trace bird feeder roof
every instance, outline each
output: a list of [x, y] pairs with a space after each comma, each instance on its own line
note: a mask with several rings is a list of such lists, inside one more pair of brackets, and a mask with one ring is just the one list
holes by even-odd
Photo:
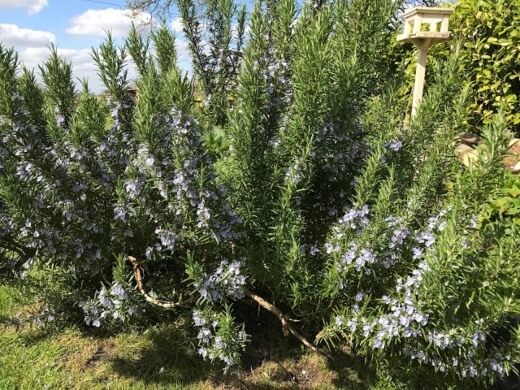
[[413, 17], [418, 14], [431, 16], [433, 15], [445, 17], [449, 17], [453, 11], [453, 8], [431, 7], [415, 7], [405, 11], [402, 16], [406, 19]]
[[[404, 12], [403, 17], [405, 19], [404, 28], [404, 32], [397, 37], [398, 41], [412, 42], [415, 43], [418, 41], [427, 39], [434, 43], [448, 40], [450, 37], [450, 33], [448, 30], [449, 16], [454, 10], [450, 8], [430, 7], [415, 7]], [[423, 26], [427, 25], [429, 31], [423, 31]]]

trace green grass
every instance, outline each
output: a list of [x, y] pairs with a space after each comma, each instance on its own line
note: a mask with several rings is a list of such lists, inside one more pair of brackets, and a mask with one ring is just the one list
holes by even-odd
[[212, 374], [203, 366], [201, 361], [181, 348], [175, 339], [175, 329], [166, 325], [155, 328], [144, 334], [134, 333], [126, 333], [105, 337], [84, 332], [79, 328], [70, 327], [59, 330], [45, 330], [30, 324], [19, 325], [12, 319], [17, 309], [24, 309], [12, 304], [11, 291], [3, 286], [0, 290], [0, 298], [3, 322], [0, 326], [0, 389], [115, 389], [199, 389], [212, 388], [210, 381]]
[[[219, 368], [204, 363], [185, 343], [178, 325], [172, 324], [162, 324], [151, 327], [143, 333], [137, 331], [106, 335], [71, 326], [59, 329], [43, 329], [29, 323], [19, 322], [17, 313], [29, 311], [37, 305], [27, 300], [14, 288], [0, 285], [0, 390], [21, 389], [176, 389], [353, 389], [412, 389], [417, 387], [389, 385], [385, 380], [378, 380], [363, 359], [351, 355], [346, 351], [337, 353], [331, 362], [305, 350], [293, 338], [281, 336], [280, 325], [274, 321], [258, 323], [257, 329], [249, 329], [255, 336], [245, 354], [243, 368], [233, 375], [224, 376]], [[425, 382], [419, 387], [425, 389], [444, 388], [441, 383], [432, 387]]]
[[178, 327], [174, 324], [162, 324], [154, 326], [143, 333], [128, 332], [107, 336], [86, 331], [78, 327], [71, 326], [61, 329], [43, 329], [29, 323], [19, 322], [17, 313], [28, 311], [35, 304], [23, 299], [19, 291], [12, 287], [0, 286], [0, 389], [213, 389], [278, 389], [301, 388], [326, 389], [336, 388], [365, 389], [370, 382], [362, 362], [346, 355], [331, 364], [318, 356], [302, 349], [293, 339], [281, 337], [279, 325], [275, 323], [258, 325], [262, 330], [261, 337], [255, 337], [244, 358], [244, 368], [237, 373], [227, 376], [222, 375], [220, 369], [203, 363], [183, 341]]

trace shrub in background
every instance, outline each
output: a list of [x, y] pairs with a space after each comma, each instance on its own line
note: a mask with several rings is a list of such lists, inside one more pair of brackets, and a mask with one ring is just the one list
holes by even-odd
[[[450, 30], [454, 34], [451, 43], [433, 46], [430, 50], [430, 58], [445, 59], [453, 52], [455, 46], [460, 46], [460, 58], [465, 85], [473, 91], [472, 96], [466, 103], [466, 131], [479, 132], [483, 124], [492, 123], [500, 108], [511, 129], [518, 137], [520, 133], [520, 111], [519, 107], [520, 91], [520, 77], [518, 68], [520, 40], [520, 2], [516, 0], [483, 1], [475, 0], [459, 0], [455, 2], [443, 2], [439, 6], [453, 7], [454, 11], [450, 18]], [[396, 41], [395, 34], [385, 55], [399, 68], [405, 72], [406, 83], [403, 83], [401, 92], [403, 100], [411, 106], [411, 96], [415, 75], [416, 51], [412, 44], [403, 44]], [[431, 80], [431, 75], [428, 71], [427, 80]]]
[[520, 134], [520, 77], [518, 65], [520, 58], [520, 2], [516, 0], [482, 1], [469, 0], [464, 0], [457, 5], [452, 20], [455, 35], [463, 41], [464, 47], [461, 53], [461, 60], [467, 73], [467, 82], [474, 92], [473, 98], [469, 101], [468, 125], [473, 126], [494, 122], [494, 116], [501, 106], [505, 118], [517, 135]]

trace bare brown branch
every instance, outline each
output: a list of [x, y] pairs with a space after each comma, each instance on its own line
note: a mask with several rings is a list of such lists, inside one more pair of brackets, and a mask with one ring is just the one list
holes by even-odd
[[289, 332], [295, 337], [303, 344], [319, 355], [329, 359], [333, 359], [331, 357], [323, 352], [311, 343], [303, 336], [289, 323], [290, 319], [285, 316], [282, 311], [275, 307], [275, 306], [256, 294], [248, 290], [245, 291], [246, 296], [250, 298], [257, 303], [262, 307], [273, 314], [278, 317], [282, 325], [282, 329], [285, 336], [287, 336]]
[[173, 302], [161, 300], [155, 298], [151, 296], [145, 291], [143, 283], [142, 270], [136, 258], [132, 256], [128, 256], [128, 261], [133, 265], [134, 278], [136, 282], [138, 289], [143, 296], [147, 302], [165, 309], [176, 309], [180, 307], [184, 306], [192, 302], [193, 300], [192, 298], [185, 300], [181, 300], [177, 302]]
[[[321, 356], [331, 359], [332, 358], [320, 350], [299, 333], [289, 322], [297, 322], [297, 320], [293, 320], [288, 317], [279, 309], [258, 295], [246, 289], [245, 295], [261, 306], [261, 307], [277, 316], [281, 323], [284, 335], [286, 336], [290, 333], [295, 337], [303, 344], [310, 349]], [[134, 276], [139, 290], [147, 302], [166, 309], [175, 309], [185, 305], [194, 299], [190, 299], [183, 301], [175, 302], [171, 302], [159, 300], [149, 295], [145, 290], [143, 284], [142, 269], [136, 258], [132, 256], [128, 256], [128, 260], [133, 265]]]

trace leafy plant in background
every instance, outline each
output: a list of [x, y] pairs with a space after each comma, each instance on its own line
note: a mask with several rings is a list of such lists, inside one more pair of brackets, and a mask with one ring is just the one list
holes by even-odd
[[[518, 28], [520, 24], [520, 2], [516, 0], [485, 1], [473, 0], [459, 0], [455, 2], [441, 2], [438, 6], [454, 7], [454, 11], [450, 18], [450, 30], [453, 34], [453, 43], [446, 45], [436, 45], [430, 49], [430, 58], [446, 59], [454, 49], [454, 45], [460, 45], [460, 59], [466, 86], [472, 89], [472, 98], [467, 100], [466, 131], [475, 132], [484, 124], [493, 122], [498, 110], [502, 107], [503, 113], [513, 132], [518, 136], [520, 132], [519, 98], [520, 94], [520, 76], [518, 70], [520, 35]], [[411, 105], [411, 93], [414, 83], [416, 52], [411, 44], [402, 45], [393, 38], [385, 54], [400, 68], [404, 70], [407, 82], [402, 85], [402, 99]]]
[[464, 49], [460, 55], [468, 75], [468, 84], [475, 92], [474, 96], [469, 105], [469, 124], [473, 126], [492, 122], [499, 107], [504, 106], [504, 115], [516, 133], [520, 134], [520, 75], [518, 69], [518, 62], [520, 58], [520, 2], [516, 0], [484, 1], [464, 0], [457, 5], [453, 18], [454, 34], [464, 41]]
[[520, 181], [517, 175], [510, 173], [506, 176], [504, 183], [487, 201], [487, 207], [485, 211], [482, 215], [482, 223], [487, 223], [498, 220], [503, 220], [509, 223], [520, 225]]
[[[248, 323], [239, 323], [243, 300], [252, 301], [278, 318], [284, 330], [318, 353], [323, 353], [308, 337], [318, 333], [317, 341], [350, 343], [386, 367], [422, 365], [442, 372], [446, 381], [465, 376], [491, 381], [505, 374], [519, 357], [513, 329], [508, 329], [511, 338], [498, 344], [490, 341], [496, 329], [517, 313], [517, 256], [513, 250], [517, 235], [472, 224], [488, 194], [503, 184], [503, 173], [497, 165], [508, 129], [503, 119], [483, 129], [488, 151], [472, 171], [464, 171], [452, 153], [454, 137], [461, 131], [468, 94], [460, 85], [460, 57], [456, 54], [444, 65], [436, 64], [435, 79], [416, 119], [408, 126], [403, 125], [404, 108], [398, 97], [400, 75], [389, 77], [387, 57], [378, 54], [393, 32], [390, 22], [400, 4], [391, 0], [318, 2], [301, 6], [290, 0], [257, 2], [249, 17], [249, 36], [237, 62], [229, 62], [231, 25], [245, 16], [227, 1], [197, 3], [183, 0], [178, 3], [194, 60], [195, 85], [177, 66], [175, 38], [163, 25], [147, 40], [132, 30], [123, 48], [117, 48], [110, 36], [93, 55], [108, 93], [105, 99], [94, 96], [83, 82], [79, 93], [71, 78], [71, 67], [53, 51], [40, 70], [44, 86], [38, 86], [35, 75], [19, 66], [14, 50], [0, 48], [1, 221], [2, 275], [13, 277], [38, 271], [63, 279], [62, 313], [80, 315], [88, 326], [110, 327], [118, 323], [144, 323], [151, 315], [170, 318], [159, 310], [172, 310], [191, 324], [191, 339], [201, 357], [234, 370], [248, 341]], [[136, 100], [130, 98], [125, 64], [128, 52], [138, 71]], [[199, 14], [210, 20], [208, 32], [196, 21]], [[200, 92], [208, 104], [196, 104]], [[208, 35], [209, 51], [201, 46]]]

